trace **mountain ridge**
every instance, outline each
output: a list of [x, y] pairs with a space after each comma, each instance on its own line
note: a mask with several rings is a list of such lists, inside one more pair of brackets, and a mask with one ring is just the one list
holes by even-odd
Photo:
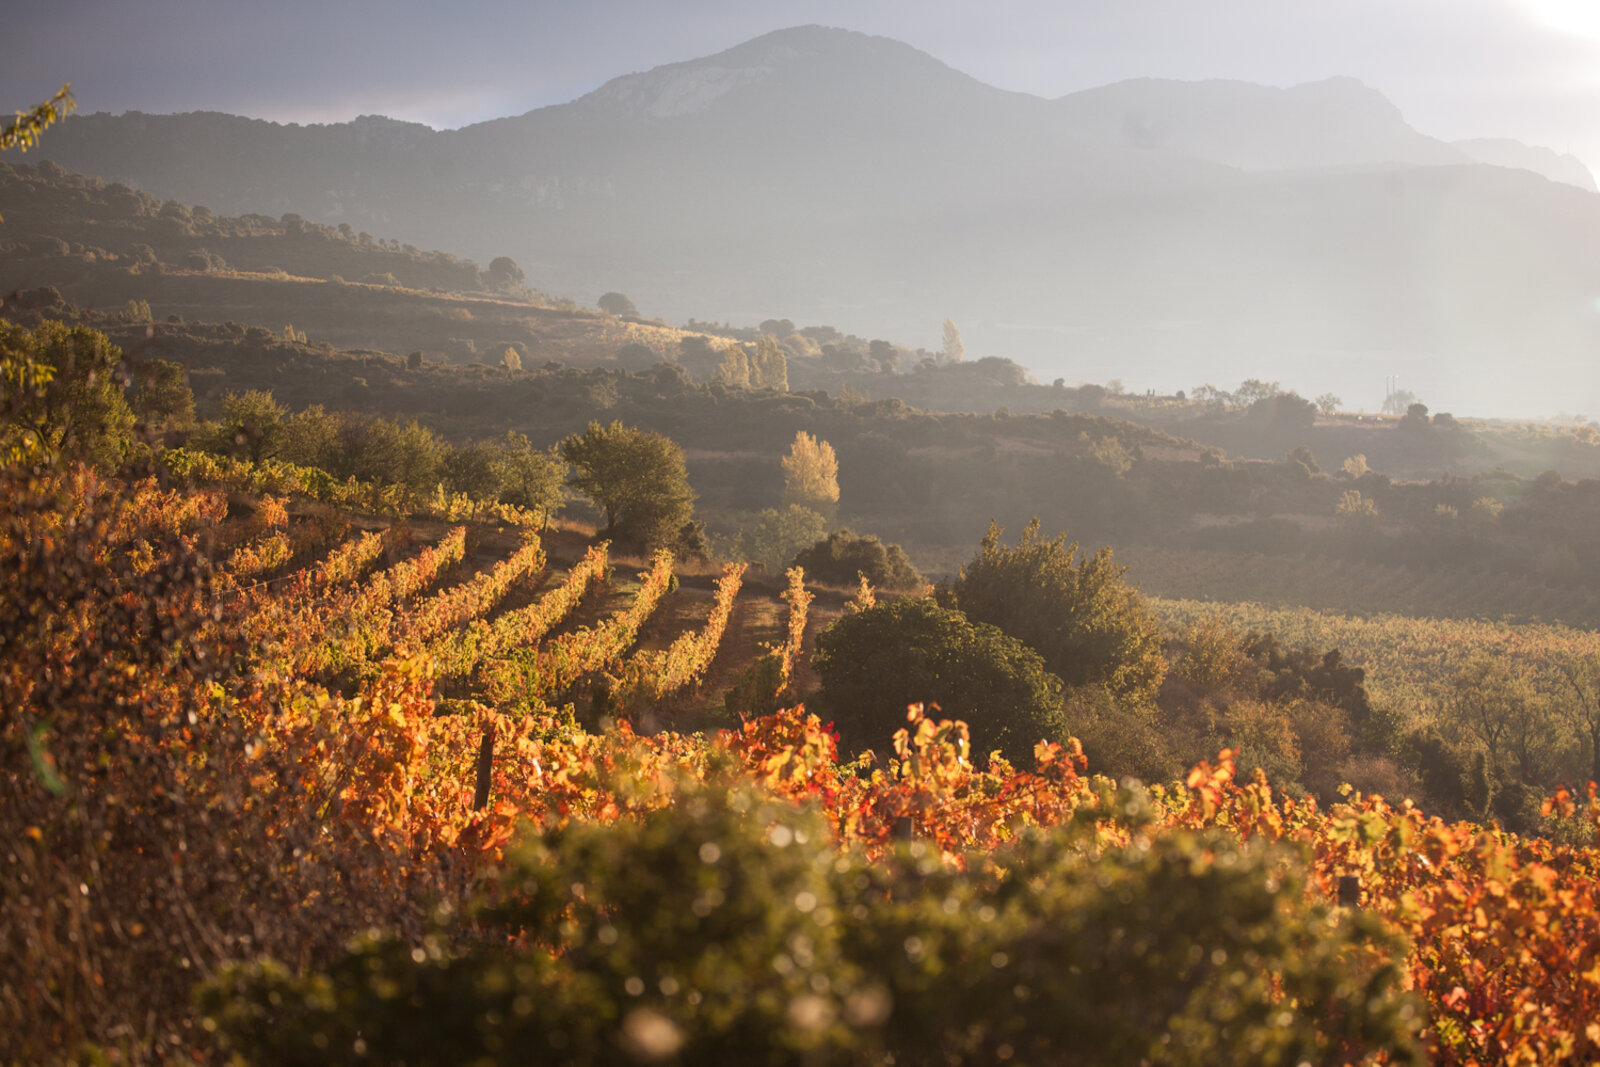
[[[850, 333], [931, 343], [943, 317], [961, 323], [970, 352], [1010, 356], [1047, 378], [1122, 380], [1174, 388], [1193, 375], [1224, 382], [1271, 373], [1357, 397], [1398, 372], [1429, 402], [1463, 411], [1501, 409], [1510, 389], [1535, 411], [1600, 409], [1600, 372], [1586, 369], [1600, 341], [1592, 295], [1600, 290], [1600, 198], [1523, 170], [1484, 165], [1466, 151], [1415, 130], [1382, 94], [1349, 78], [1278, 89], [1245, 83], [1136, 80], [1050, 99], [994, 89], [901, 42], [820, 27], [775, 32], [711, 56], [619, 77], [572, 102], [444, 132], [376, 117], [331, 126], [291, 127], [220, 116], [74, 116], [50, 134], [39, 154], [68, 168], [232, 215], [295, 213], [325, 224], [346, 223], [484, 261], [509, 254], [540, 290], [587, 301], [607, 290], [626, 291], [647, 314], [751, 324], [775, 316], [835, 324]], [[1578, 377], [1557, 390], [1538, 388], [1505, 362], [1508, 352], [1543, 354]]]

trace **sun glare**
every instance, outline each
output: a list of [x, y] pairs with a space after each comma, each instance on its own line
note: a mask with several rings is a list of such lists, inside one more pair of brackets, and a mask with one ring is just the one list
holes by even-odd
[[1524, 8], [1540, 22], [1561, 31], [1600, 42], [1600, 5], [1591, 0], [1522, 0]]

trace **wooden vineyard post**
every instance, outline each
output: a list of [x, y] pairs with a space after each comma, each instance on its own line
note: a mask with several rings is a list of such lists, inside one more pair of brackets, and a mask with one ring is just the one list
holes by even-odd
[[476, 784], [473, 808], [480, 811], [487, 806], [492, 780], [493, 759], [496, 734], [494, 722], [489, 722], [485, 728], [481, 742], [476, 765]]

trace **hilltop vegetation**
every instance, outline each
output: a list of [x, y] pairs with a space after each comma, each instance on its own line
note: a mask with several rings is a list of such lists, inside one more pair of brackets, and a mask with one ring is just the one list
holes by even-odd
[[[218, 416], [227, 394], [264, 390], [297, 417], [320, 404], [369, 420], [417, 421], [444, 442], [490, 441], [519, 432], [537, 449], [549, 448], [593, 421], [617, 421], [664, 435], [684, 448], [688, 476], [713, 539], [760, 528], [782, 542], [785, 451], [802, 431], [829, 443], [836, 455], [839, 496], [832, 519], [906, 546], [924, 571], [951, 573], [991, 519], [1018, 530], [1034, 517], [1092, 543], [1112, 543], [1151, 562], [1141, 573], [1147, 591], [1164, 595], [1266, 600], [1294, 588], [1294, 602], [1325, 609], [1435, 614], [1521, 614], [1586, 625], [1600, 618], [1592, 577], [1600, 572], [1595, 480], [1569, 481], [1550, 471], [1531, 479], [1498, 469], [1422, 482], [1402, 482], [1372, 470], [1359, 453], [1328, 469], [1304, 446], [1273, 462], [1228, 461], [1215, 451], [1116, 417], [1056, 411], [1039, 415], [929, 413], [889, 400], [694, 381], [678, 362], [660, 361], [642, 371], [582, 369], [557, 363], [463, 367], [372, 351], [336, 352], [257, 326], [125, 322], [125, 315], [87, 313], [25, 294], [8, 305], [20, 323], [53, 317], [101, 327], [132, 355], [127, 364], [183, 363], [201, 415]], [[425, 462], [412, 488], [425, 495], [438, 471]], [[1430, 418], [1419, 432], [1444, 433]]]
[[286, 324], [321, 346], [415, 354], [429, 361], [502, 366], [508, 350], [530, 369], [553, 358], [577, 366], [645, 371], [661, 360], [677, 364], [696, 382], [828, 390], [935, 411], [1104, 414], [1152, 426], [1246, 458], [1274, 459], [1299, 446], [1323, 457], [1365, 455], [1373, 468], [1397, 477], [1468, 475], [1499, 465], [1529, 477], [1553, 468], [1572, 478], [1600, 475], [1600, 440], [1578, 415], [1568, 424], [1494, 426], [1437, 412], [1425, 420], [1342, 415], [1340, 398], [1325, 395], [1322, 413], [1275, 382], [1249, 379], [1232, 393], [1205, 384], [1170, 396], [1134, 395], [1093, 383], [1035, 383], [1024, 366], [1000, 357], [962, 358], [958, 328], [955, 350], [935, 352], [777, 318], [743, 328], [690, 320], [682, 330], [642, 319], [625, 294], [608, 292], [610, 311], [598, 313], [526, 288], [521, 268], [504, 256], [482, 269], [468, 260], [292, 215], [228, 217], [45, 165], [0, 165], [0, 203], [5, 204], [0, 292], [53, 287], [74, 305], [120, 313], [133, 306], [160, 321], [239, 322], [283, 334]]

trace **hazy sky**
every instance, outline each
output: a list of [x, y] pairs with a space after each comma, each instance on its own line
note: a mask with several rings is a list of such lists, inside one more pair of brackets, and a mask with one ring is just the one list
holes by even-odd
[[1344, 73], [1386, 93], [1418, 129], [1446, 139], [1504, 135], [1580, 155], [1593, 169], [1600, 161], [1600, 0], [990, 0], [760, 0], [459, 0], [449, 5], [408, 0], [55, 0], [47, 5], [8, 0], [5, 23], [6, 61], [0, 65], [0, 111], [31, 105], [71, 80], [84, 112], [215, 110], [288, 122], [342, 121], [370, 112], [449, 128], [574, 99], [616, 75], [710, 54], [774, 29], [815, 22], [894, 37], [992, 85], [1051, 97], [1129, 77], [1231, 77], [1282, 86]]

